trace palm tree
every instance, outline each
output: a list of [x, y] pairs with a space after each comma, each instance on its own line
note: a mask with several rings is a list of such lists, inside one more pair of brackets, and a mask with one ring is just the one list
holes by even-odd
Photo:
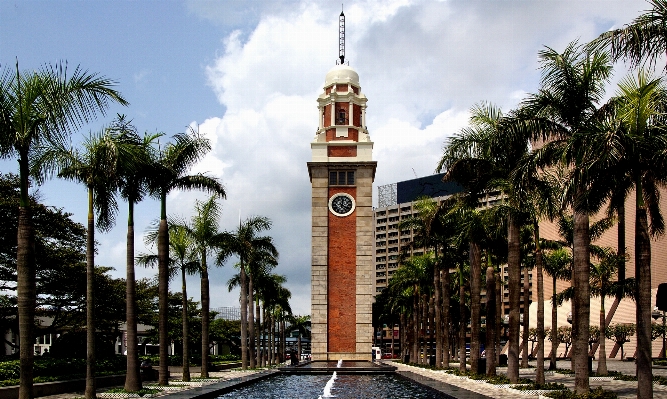
[[598, 194], [590, 190], [591, 180], [587, 167], [594, 152], [589, 151], [590, 136], [599, 126], [596, 122], [600, 119], [599, 104], [602, 99], [612, 68], [607, 54], [599, 51], [590, 51], [572, 41], [561, 54], [548, 47], [539, 53], [542, 72], [541, 87], [539, 92], [530, 96], [524, 103], [525, 110], [531, 117], [531, 130], [540, 138], [549, 141], [536, 152], [544, 166], [561, 165], [567, 167], [568, 179], [567, 198], [574, 211], [573, 284], [575, 291], [572, 329], [575, 377], [575, 389], [577, 394], [587, 393], [589, 388], [588, 372], [587, 368], [590, 306], [589, 267], [590, 258], [589, 247], [589, 215], [599, 210], [600, 204], [588, 197]]
[[[255, 291], [256, 321], [256, 328], [258, 332], [256, 335], [256, 355], [257, 359], [256, 363], [260, 368], [265, 365], [262, 349], [264, 346], [262, 342], [262, 337], [266, 335], [262, 333], [262, 320], [265, 328], [266, 324], [266, 309], [267, 303], [273, 295], [277, 294], [280, 287], [287, 279], [283, 276], [271, 273], [272, 269], [277, 266], [277, 259], [269, 255], [251, 262], [250, 269]], [[263, 310], [264, 318], [259, 312]]]
[[[147, 183], [150, 176], [150, 166], [155, 156], [153, 144], [162, 134], [145, 134], [138, 148], [138, 160], [131, 165], [121, 165], [119, 172], [120, 195], [128, 202], [128, 213], [126, 247], [126, 299], [127, 371], [124, 389], [130, 393], [142, 389], [138, 351], [136, 287], [135, 271], [134, 226], [134, 206], [142, 200], [147, 192]], [[119, 134], [133, 135], [138, 137], [138, 133], [131, 120], [127, 120], [124, 115], [119, 115], [117, 119], [113, 121], [109, 129]]]
[[[538, 344], [536, 382], [544, 385], [544, 340], [545, 336], [544, 317], [544, 279], [543, 275], [545, 264], [543, 249], [543, 241], [540, 236], [539, 222], [543, 219], [553, 220], [558, 210], [557, 197], [557, 192], [560, 186], [557, 178], [546, 172], [541, 173], [534, 160], [533, 153], [529, 153], [524, 156], [517, 167], [511, 172], [509, 184], [528, 215], [529, 224], [526, 229], [532, 233], [532, 243], [533, 257], [536, 271], [538, 302], [536, 336]], [[512, 127], [521, 129], [525, 127], [520, 116], [523, 112], [517, 111], [519, 117], [508, 122]], [[527, 353], [527, 342], [528, 322], [524, 326], [524, 353]], [[532, 131], [519, 134], [524, 137], [532, 137]], [[524, 289], [528, 283], [527, 276], [524, 282]], [[555, 353], [554, 351], [553, 365], [555, 369]]]
[[432, 275], [432, 269], [434, 266], [433, 254], [427, 253], [423, 255], [411, 257], [402, 262], [398, 269], [394, 273], [391, 278], [389, 284], [394, 292], [401, 292], [405, 295], [409, 295], [412, 300], [410, 311], [412, 318], [413, 337], [411, 355], [410, 354], [411, 361], [415, 363], [419, 362], [419, 332], [420, 302], [422, 298], [422, 289], [431, 283], [429, 279]]
[[631, 24], [624, 25], [622, 28], [611, 30], [602, 34], [588, 45], [592, 48], [609, 48], [614, 61], [623, 58], [629, 60], [631, 65], [635, 67], [645, 63], [653, 65], [667, 52], [667, 0], [647, 0], [654, 7], [650, 10], [645, 10], [645, 13], [634, 19]]
[[219, 230], [219, 219], [221, 211], [219, 204], [216, 200], [216, 196], [213, 196], [204, 202], [196, 201], [195, 206], [195, 213], [190, 226], [185, 225], [186, 229], [197, 249], [200, 259], [201, 291], [202, 321], [202, 355], [201, 378], [208, 378], [209, 348], [209, 318], [210, 300], [207, 255], [211, 252], [212, 248], [220, 244], [224, 236]]
[[[619, 84], [618, 96], [610, 104], [621, 126], [601, 131], [599, 135], [593, 138], [592, 142], [598, 144], [594, 149], [598, 155], [596, 162], [589, 168], [601, 175], [603, 170], [616, 177], [616, 181], [630, 182], [623, 187], [628, 194], [633, 187], [635, 192], [635, 269], [636, 285], [635, 290], [637, 326], [637, 354], [638, 398], [652, 398], [651, 323], [651, 254], [650, 235], [657, 236], [664, 234], [664, 222], [659, 203], [659, 190], [667, 184], [666, 164], [667, 144], [664, 131], [667, 91], [660, 78], [653, 78], [643, 71], [639, 71], [636, 78], [632, 76], [623, 79]], [[607, 198], [611, 196], [611, 190], [601, 183], [593, 188], [607, 194]]]
[[[248, 328], [250, 333], [248, 338], [251, 356], [250, 366], [254, 368], [254, 365], [261, 366], [261, 356], [260, 352], [261, 346], [259, 329], [261, 325], [260, 303], [264, 289], [268, 285], [272, 283], [271, 279], [275, 277], [270, 274], [270, 270], [277, 266], [277, 253], [269, 252], [264, 250], [260, 250], [253, 253], [245, 267], [245, 272], [248, 282], [248, 301], [250, 313], [248, 317], [249, 324]], [[234, 288], [240, 285], [241, 277], [240, 272], [230, 279], [228, 283], [228, 287], [230, 291]], [[234, 266], [241, 268], [241, 264], [238, 263]]]
[[264, 336], [268, 338], [266, 347], [269, 353], [268, 357], [269, 365], [275, 364], [275, 322], [279, 315], [276, 310], [281, 310], [286, 308], [291, 310], [288, 300], [292, 294], [282, 286], [286, 281], [285, 276], [274, 274], [264, 275], [261, 282], [259, 295], [263, 305], [264, 321], [264, 327], [265, 331]]
[[410, 247], [432, 249], [434, 254], [435, 264], [433, 272], [434, 307], [435, 342], [436, 351], [435, 349], [436, 366], [440, 367], [442, 363], [443, 337], [442, 308], [441, 304], [442, 292], [442, 285], [440, 281], [441, 272], [439, 258], [439, 251], [440, 243], [443, 239], [442, 234], [445, 230], [443, 223], [443, 214], [444, 208], [431, 198], [426, 197], [418, 200], [415, 205], [415, 209], [418, 216], [404, 220], [399, 223], [399, 230], [412, 229], [414, 232], [414, 240], [410, 243]]
[[169, 271], [168, 265], [169, 253], [169, 236], [166, 205], [167, 196], [173, 189], [201, 189], [225, 197], [225, 189], [217, 179], [202, 174], [186, 175], [188, 169], [210, 150], [210, 141], [191, 128], [188, 134], [178, 134], [173, 137], [174, 142], [168, 144], [160, 151], [156, 160], [151, 166], [152, 174], [149, 183], [149, 190], [152, 195], [160, 199], [161, 208], [158, 235], [158, 275], [159, 317], [159, 385], [168, 385], [168, 338], [167, 329], [168, 293]]
[[[518, 361], [519, 349], [519, 300], [521, 271], [520, 262], [519, 230], [520, 222], [519, 200], [510, 189], [507, 180], [521, 158], [528, 151], [528, 136], [512, 134], [512, 130], [506, 131], [501, 110], [489, 104], [483, 103], [474, 106], [471, 110], [470, 127], [463, 129], [447, 143], [444, 154], [438, 165], [437, 170], [447, 169], [446, 179], [456, 181], [464, 186], [468, 194], [468, 207], [475, 208], [481, 196], [490, 189], [501, 189], [507, 200], [501, 206], [507, 217], [509, 296], [510, 308], [510, 328], [508, 362], [508, 376], [512, 382], [517, 382], [519, 367]], [[471, 362], [476, 362], [473, 354], [471, 342]], [[477, 278], [470, 286], [477, 286]], [[470, 263], [473, 267], [477, 268], [476, 264]], [[474, 294], [477, 289], [471, 289]]]
[[559, 248], [545, 254], [544, 263], [544, 271], [552, 277], [552, 312], [551, 316], [552, 324], [550, 330], [552, 334], [551, 338], [552, 346], [551, 346], [549, 370], [554, 370], [558, 367], [556, 366], [557, 358], [557, 349], [559, 345], [558, 338], [556, 333], [558, 329], [557, 320], [557, 314], [558, 302], [556, 298], [557, 294], [557, 289], [556, 287], [558, 279], [567, 280], [571, 278], [571, 266], [572, 260], [570, 255], [564, 248]]
[[599, 339], [599, 357], [597, 372], [598, 375], [607, 375], [605, 336], [606, 326], [605, 298], [612, 295], [617, 292], [614, 286], [610, 283], [614, 274], [617, 272], [621, 260], [612, 248], [604, 248], [599, 263], [591, 265], [591, 284], [592, 292], [600, 297], [601, 302], [600, 311], [600, 331], [602, 332]]
[[95, 340], [94, 283], [95, 269], [94, 264], [95, 248], [95, 211], [97, 215], [97, 228], [101, 231], [108, 231], [115, 223], [115, 215], [118, 209], [115, 197], [119, 181], [118, 172], [135, 162], [137, 142], [133, 136], [124, 134], [118, 135], [108, 130], [95, 135], [90, 135], [83, 143], [84, 150], [82, 154], [77, 150], [68, 151], [61, 147], [47, 148], [37, 158], [39, 163], [46, 165], [51, 169], [60, 169], [59, 177], [83, 183], [87, 187], [88, 205], [88, 217], [86, 254], [87, 274], [87, 301], [86, 322], [87, 348], [86, 399], [94, 398], [96, 393], [95, 380]]
[[[190, 381], [189, 360], [189, 327], [187, 310], [188, 306], [186, 275], [194, 275], [200, 271], [200, 264], [197, 251], [196, 244], [192, 239], [187, 225], [181, 221], [172, 221], [169, 225], [170, 232], [169, 239], [170, 255], [173, 254], [169, 259], [170, 269], [169, 276], [174, 277], [178, 268], [181, 273], [182, 295], [182, 336], [183, 340], [182, 355], [182, 380], [187, 382]], [[158, 256], [154, 254], [141, 254], [137, 260], [140, 265], [153, 267], [158, 265]], [[146, 245], [155, 245], [158, 237], [158, 229], [151, 229], [145, 238]]]
[[[238, 285], [240, 286], [241, 322], [242, 368], [247, 370], [248, 364], [248, 298], [250, 294], [247, 278], [247, 269], [249, 264], [258, 254], [267, 253], [277, 257], [278, 253], [273, 243], [271, 237], [265, 236], [258, 236], [259, 232], [271, 229], [271, 222], [267, 217], [251, 217], [240, 223], [238, 229], [233, 233], [225, 232], [221, 242], [216, 261], [221, 266], [231, 254], [239, 257], [239, 274]], [[254, 363], [251, 358], [251, 367], [254, 367]]]
[[[28, 192], [31, 164], [31, 156], [36, 145], [55, 143], [62, 144], [72, 131], [93, 120], [100, 112], [103, 116], [111, 101], [127, 106], [127, 101], [113, 87], [115, 83], [105, 77], [76, 68], [72, 74], [68, 75], [67, 64], [45, 65], [38, 71], [20, 73], [17, 61], [15, 73], [6, 68], [0, 76], [0, 156], [5, 157], [17, 156], [19, 164], [20, 194], [19, 221], [17, 249], [17, 286], [20, 352], [20, 378], [19, 399], [30, 399], [33, 395], [33, 336], [36, 299], [34, 233]], [[41, 165], [33, 165], [39, 170]]]
[[302, 316], [294, 316], [289, 320], [290, 326], [290, 331], [298, 331], [297, 345], [298, 351], [297, 355], [299, 360], [301, 358], [302, 348], [302, 343], [301, 339], [305, 336], [307, 337], [311, 334], [309, 328], [311, 324], [310, 315], [306, 315]]

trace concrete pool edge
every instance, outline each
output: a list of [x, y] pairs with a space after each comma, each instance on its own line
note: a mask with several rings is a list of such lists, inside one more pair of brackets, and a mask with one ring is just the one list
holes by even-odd
[[230, 392], [234, 390], [267, 378], [277, 374], [282, 374], [278, 369], [270, 369], [251, 374], [229, 379], [185, 390], [162, 395], [161, 398], [176, 399], [206, 399], [215, 398], [223, 394]]
[[452, 399], [493, 399], [493, 397], [484, 395], [459, 386], [446, 383], [442, 381], [410, 371], [400, 371], [398, 370], [393, 373], [402, 378], [404, 378], [425, 387], [438, 392]]

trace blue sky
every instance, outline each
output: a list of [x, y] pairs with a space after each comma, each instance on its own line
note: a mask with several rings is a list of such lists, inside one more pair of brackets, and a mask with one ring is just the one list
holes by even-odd
[[[118, 81], [118, 88], [130, 102], [130, 107], [111, 107], [109, 114], [71, 135], [76, 144], [84, 134], [101, 129], [117, 113], [125, 113], [141, 131], [177, 133], [194, 124], [212, 140], [213, 151], [193, 169], [222, 179], [229, 197], [223, 203], [222, 229], [233, 229], [240, 216], [264, 215], [275, 221], [272, 232], [282, 256], [276, 272], [286, 275], [293, 294], [293, 307], [297, 313], [310, 313], [310, 188], [306, 165], [310, 158], [309, 144], [318, 125], [316, 102], [327, 71], [334, 65], [337, 55], [337, 27], [340, 2], [326, 1], [38, 1], [0, 0], [0, 68], [13, 68], [17, 58], [23, 71], [64, 60]], [[359, 73], [362, 90], [368, 98], [368, 125], [378, 166], [376, 186], [432, 173], [446, 138], [466, 125], [469, 107], [480, 101], [490, 101], [509, 111], [527, 94], [538, 89], [539, 75], [537, 53], [545, 44], [560, 51], [572, 40], [588, 41], [604, 31], [629, 22], [649, 6], [644, 0], [460, 1], [392, 0], [346, 2], [347, 58]], [[75, 184], [53, 179], [39, 189], [44, 202], [71, 211], [78, 222], [85, 222], [85, 190]], [[116, 267], [115, 277], [124, 277], [125, 204], [121, 204], [117, 226], [107, 234], [96, 233], [100, 244], [97, 264]], [[227, 293], [226, 282], [232, 273], [232, 262], [211, 273], [212, 307], [237, 305], [238, 292]], [[195, 199], [206, 199], [202, 193], [175, 193], [169, 197], [168, 212], [190, 217]], [[158, 215], [159, 209], [152, 199], [139, 204], [135, 231], [141, 234]], [[15, 160], [0, 160], [0, 172], [16, 172]], [[198, 282], [191, 278], [188, 293], [198, 300]], [[138, 269], [138, 276], [151, 276], [155, 271]], [[613, 81], [626, 74], [621, 63]], [[146, 251], [141, 241], [137, 236], [137, 250]]]

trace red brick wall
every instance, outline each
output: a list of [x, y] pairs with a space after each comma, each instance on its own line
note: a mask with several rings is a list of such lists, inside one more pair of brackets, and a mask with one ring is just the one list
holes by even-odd
[[336, 92], [347, 92], [348, 90], [348, 85], [346, 84], [337, 84], [336, 87]]
[[[346, 217], [338, 217], [329, 212], [328, 220], [329, 226], [328, 260], [328, 352], [356, 352], [356, 210], [351, 214]], [[356, 187], [329, 187], [329, 196], [342, 192], [347, 193], [356, 198]]]
[[329, 104], [324, 107], [323, 126], [326, 127], [331, 126], [331, 115], [332, 105]]
[[327, 156], [332, 157], [357, 157], [357, 146], [332, 146], [328, 148], [328, 152]]
[[361, 106], [356, 104], [353, 104], [353, 124], [354, 126], [361, 127]]
[[358, 132], [359, 131], [354, 128], [348, 128], [348, 137], [336, 137], [336, 128], [326, 129], [326, 140], [327, 142], [331, 141], [340, 140], [352, 140], [358, 142]]

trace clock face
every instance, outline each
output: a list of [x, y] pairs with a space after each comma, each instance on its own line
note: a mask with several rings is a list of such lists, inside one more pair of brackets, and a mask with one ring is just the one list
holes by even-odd
[[351, 195], [344, 193], [339, 193], [331, 197], [329, 201], [329, 208], [334, 215], [339, 216], [346, 216], [352, 213], [354, 210], [355, 205], [353, 197]]

